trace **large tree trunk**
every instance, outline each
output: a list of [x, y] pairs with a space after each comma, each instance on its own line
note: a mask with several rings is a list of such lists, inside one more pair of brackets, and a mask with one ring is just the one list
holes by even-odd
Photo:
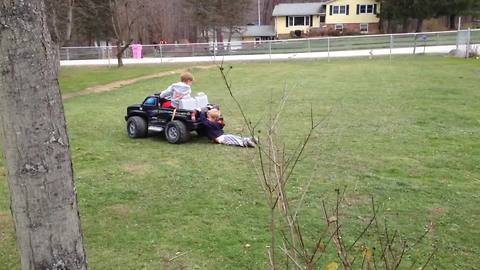
[[458, 18], [454, 15], [450, 15], [449, 17], [448, 15], [448, 28], [451, 30], [455, 30], [456, 28], [456, 20], [457, 22], [456, 18]]
[[222, 28], [220, 27], [216, 27], [215, 29], [215, 33], [216, 37], [217, 49], [219, 51], [224, 51], [224, 45], [223, 41], [224, 41], [223, 37]]
[[127, 44], [123, 45], [122, 45], [121, 41], [117, 41], [116, 43], [117, 51], [116, 57], [117, 55], [117, 66], [119, 67], [123, 67], [123, 55], [125, 51], [126, 50], [128, 49], [133, 41], [134, 40], [130, 40]]
[[230, 52], [231, 50], [231, 42], [234, 30], [234, 26], [230, 26], [229, 29], [227, 41], [227, 51]]
[[387, 33], [393, 33], [393, 28], [392, 19], [388, 19], [387, 24], [387, 28], [386, 26], [387, 30]]
[[403, 18], [402, 23], [402, 32], [405, 33], [409, 32], [409, 19], [407, 18]]
[[121, 42], [119, 41], [118, 40], [116, 44], [117, 52], [116, 56], [117, 58], [117, 66], [119, 67], [123, 67], [123, 54], [124, 50], [122, 48]]
[[11, 201], [11, 208], [14, 221], [22, 269], [87, 269], [87, 261], [84, 249], [69, 149], [69, 143], [61, 96], [57, 79], [58, 63], [55, 47], [48, 32], [43, 1], [0, 0], [0, 121], [3, 140], [3, 144]]
[[379, 20], [379, 29], [380, 33], [386, 34], [384, 33], [386, 33], [384, 27], [385, 19], [382, 17], [380, 17]]
[[419, 18], [418, 20], [417, 18], [416, 27], [416, 32], [422, 32], [422, 30], [424, 19]]

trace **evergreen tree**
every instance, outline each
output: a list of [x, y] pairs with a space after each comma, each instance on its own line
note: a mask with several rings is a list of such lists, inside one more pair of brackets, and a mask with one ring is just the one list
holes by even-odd
[[424, 21], [431, 18], [436, 18], [442, 16], [448, 16], [453, 17], [460, 15], [473, 14], [478, 13], [479, 8], [477, 7], [480, 5], [478, 0], [378, 0], [381, 6], [381, 11], [379, 16], [382, 21], [386, 20], [390, 27], [387, 28], [388, 32], [391, 32], [391, 27], [392, 23], [402, 23], [404, 32], [408, 31], [408, 23], [410, 19], [416, 19], [416, 31], [420, 33]]

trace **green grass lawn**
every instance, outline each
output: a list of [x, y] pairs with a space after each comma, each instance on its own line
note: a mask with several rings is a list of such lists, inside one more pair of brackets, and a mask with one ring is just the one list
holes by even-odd
[[[294, 149], [299, 141], [308, 132], [310, 105], [317, 120], [334, 110], [322, 128], [316, 131], [289, 187], [290, 197], [297, 201], [303, 184], [310, 176], [315, 164], [319, 165], [300, 217], [305, 226], [304, 235], [314, 235], [321, 230], [321, 200], [331, 202], [337, 188], [347, 187], [346, 200], [352, 205], [345, 210], [347, 241], [353, 241], [370, 213], [369, 196], [373, 195], [390, 225], [410, 240], [422, 234], [425, 225], [431, 221], [435, 225], [425, 241], [425, 250], [418, 250], [405, 258], [411, 261], [431, 250], [430, 246], [435, 244], [438, 250], [430, 269], [477, 269], [480, 264], [480, 230], [478, 224], [480, 220], [480, 61], [437, 57], [399, 58], [390, 61], [382, 59], [348, 59], [329, 62], [323, 61], [234, 64], [230, 74], [234, 90], [254, 123], [259, 122], [260, 131], [269, 111], [276, 106], [285, 86], [289, 92], [289, 99], [280, 124], [283, 139], [288, 149]], [[183, 145], [170, 145], [161, 137], [132, 140], [126, 136], [124, 116], [127, 105], [139, 102], [154, 89], [161, 89], [178, 80], [176, 76], [148, 80], [113, 91], [68, 99], [64, 103], [68, 124], [78, 197], [90, 269], [267, 269], [266, 247], [269, 243], [269, 214], [251, 162], [255, 150], [209, 144], [205, 139], [197, 138]], [[193, 90], [207, 92], [210, 101], [220, 104], [230, 133], [245, 133], [240, 113], [224, 88], [218, 70], [195, 70], [196, 81]], [[19, 269], [14, 240], [14, 231], [9, 212], [8, 189], [3, 168], [0, 162], [0, 269]], [[78, 75], [92, 70], [62, 69], [61, 85], [72, 85]], [[83, 75], [80, 84], [91, 85], [87, 78], [101, 84], [100, 77], [115, 77], [110, 70], [101, 67], [99, 74]]]
[[162, 72], [179, 68], [180, 66], [171, 64], [165, 65], [127, 65], [121, 68], [116, 67], [114, 62], [111, 67], [99, 66], [93, 66], [83, 67], [73, 66], [63, 67], [60, 69], [59, 80], [60, 86], [63, 94], [75, 92], [96, 85], [102, 85], [121, 80], [126, 80], [143, 76]]

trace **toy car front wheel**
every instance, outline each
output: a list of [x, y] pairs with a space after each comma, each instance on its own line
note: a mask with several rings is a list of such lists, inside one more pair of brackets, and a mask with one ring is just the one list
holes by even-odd
[[147, 124], [145, 120], [141, 117], [137, 116], [133, 116], [128, 118], [127, 125], [127, 132], [130, 138], [141, 138], [146, 136], [147, 134]]
[[167, 124], [165, 131], [165, 135], [166, 139], [169, 143], [177, 144], [185, 142], [189, 139], [189, 132], [186, 127], [184, 123], [178, 120], [173, 120]]

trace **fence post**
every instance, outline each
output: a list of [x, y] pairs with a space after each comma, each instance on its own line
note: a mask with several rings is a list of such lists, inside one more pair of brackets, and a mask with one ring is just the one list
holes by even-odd
[[327, 37], [327, 54], [328, 62], [330, 62], [330, 37]]
[[465, 58], [469, 58], [470, 52], [471, 35], [471, 28], [468, 28], [467, 32], [466, 49], [466, 53]]
[[392, 56], [393, 42], [393, 34], [390, 34], [390, 46], [389, 55], [390, 61], [392, 60]]
[[414, 37], [414, 42], [413, 55], [416, 55], [416, 47], [417, 35], [415, 32]]
[[440, 46], [440, 33], [437, 33], [436, 36], [437, 46]]
[[192, 45], [191, 49], [192, 47], [192, 57], [196, 56], [195, 55], [195, 46], [192, 42], [191, 47]]
[[161, 42], [159, 45], [160, 54], [160, 58], [162, 64], [163, 62], [163, 50]]
[[308, 43], [308, 52], [311, 52], [311, 45], [310, 38], [307, 39]]
[[107, 43], [107, 57], [108, 67], [110, 67], [110, 61], [111, 53], [110, 55], [111, 51], [111, 45], [110, 47]]
[[218, 45], [217, 41], [214, 41], [213, 44], [213, 50], [214, 58], [214, 62], [216, 62], [216, 50]]
[[459, 46], [460, 31], [461, 30], [457, 30], [456, 33], [456, 50], [458, 50]]
[[67, 61], [71, 60], [70, 59], [69, 50], [68, 46], [66, 49], [66, 53]]
[[269, 53], [270, 65], [272, 62], [272, 42], [271, 40], [267, 41], [269, 42]]

